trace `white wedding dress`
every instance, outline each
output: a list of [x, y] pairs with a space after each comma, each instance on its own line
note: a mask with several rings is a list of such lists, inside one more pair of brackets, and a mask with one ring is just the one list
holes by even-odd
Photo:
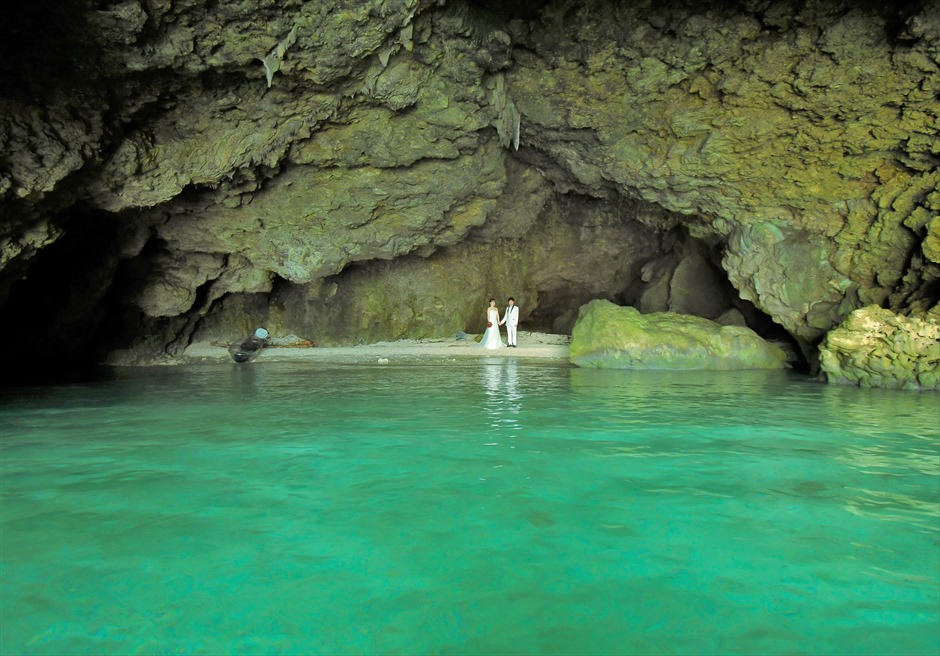
[[487, 310], [487, 319], [493, 326], [486, 328], [480, 343], [484, 348], [493, 349], [503, 348], [505, 346], [501, 339], [498, 321], [498, 309], [492, 308]]

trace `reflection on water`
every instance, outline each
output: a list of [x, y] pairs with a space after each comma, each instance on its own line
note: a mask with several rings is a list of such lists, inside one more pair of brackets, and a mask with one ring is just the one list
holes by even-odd
[[3, 392], [0, 408], [0, 577], [0, 653], [48, 654], [207, 653], [849, 653], [936, 654], [940, 616], [940, 409], [935, 395], [830, 387], [784, 372], [634, 372], [593, 370], [484, 357], [472, 363], [384, 367], [274, 363], [118, 372], [111, 381]]
[[481, 376], [486, 397], [486, 411], [490, 418], [490, 426], [499, 431], [516, 431], [521, 430], [520, 415], [522, 408], [522, 395], [519, 385], [518, 364], [515, 359], [507, 358], [487, 358], [481, 370]]

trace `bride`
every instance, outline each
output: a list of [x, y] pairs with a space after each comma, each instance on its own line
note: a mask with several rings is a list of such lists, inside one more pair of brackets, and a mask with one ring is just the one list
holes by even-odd
[[499, 312], [497, 308], [495, 299], [489, 299], [489, 306], [486, 311], [487, 319], [487, 326], [480, 343], [484, 348], [493, 349], [501, 348], [505, 346], [502, 341], [499, 330]]

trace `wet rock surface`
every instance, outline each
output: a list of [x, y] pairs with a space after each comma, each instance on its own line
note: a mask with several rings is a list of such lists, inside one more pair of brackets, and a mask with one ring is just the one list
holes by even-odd
[[579, 367], [648, 370], [720, 370], [777, 369], [786, 367], [786, 354], [778, 347], [764, 340], [750, 329], [737, 326], [723, 326], [700, 317], [666, 312], [643, 314], [634, 308], [617, 306], [607, 301], [597, 300], [582, 307], [572, 335], [569, 360]]
[[828, 333], [820, 348], [821, 368], [830, 382], [868, 387], [882, 387], [895, 389], [940, 390], [940, 313], [933, 312], [920, 316], [904, 317], [875, 305], [853, 311], [844, 322]]

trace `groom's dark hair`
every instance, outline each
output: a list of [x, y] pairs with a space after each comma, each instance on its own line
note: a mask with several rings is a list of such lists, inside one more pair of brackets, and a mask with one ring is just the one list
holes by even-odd
[[515, 299], [513, 297], [509, 297], [507, 301], [507, 302], [510, 301], [515, 302]]

